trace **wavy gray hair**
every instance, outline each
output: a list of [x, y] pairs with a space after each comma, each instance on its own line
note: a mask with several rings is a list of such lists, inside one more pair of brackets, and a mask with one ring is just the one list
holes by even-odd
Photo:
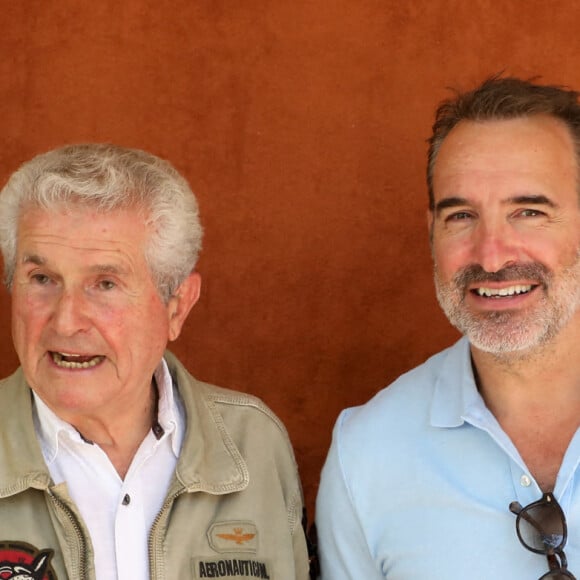
[[20, 213], [28, 207], [38, 207], [48, 211], [54, 211], [80, 203], [104, 213], [111, 210], [133, 208], [141, 212], [151, 231], [149, 242], [145, 250], [145, 256], [155, 283], [162, 298], [166, 301], [172, 296], [183, 281], [194, 269], [201, 247], [202, 233], [197, 202], [186, 180], [166, 161], [144, 151], [105, 144], [82, 144], [65, 146], [37, 156], [24, 164], [14, 173], [0, 193], [0, 246], [4, 260], [6, 285], [11, 289], [15, 269], [18, 222]]

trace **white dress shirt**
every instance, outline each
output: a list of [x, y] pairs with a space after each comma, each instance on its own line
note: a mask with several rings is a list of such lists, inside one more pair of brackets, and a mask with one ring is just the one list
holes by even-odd
[[178, 459], [185, 429], [185, 416], [183, 407], [172, 382], [166, 363], [162, 361], [155, 373], [159, 394], [157, 422], [148, 433], [135, 455], [123, 481], [105, 453], [98, 445], [84, 440], [75, 428], [58, 417], [35, 395], [35, 427], [46, 463], [55, 484], [66, 482], [71, 497], [77, 506], [89, 531], [94, 550], [96, 575], [99, 580], [147, 580], [149, 576], [148, 535], [152, 524], [162, 505]]

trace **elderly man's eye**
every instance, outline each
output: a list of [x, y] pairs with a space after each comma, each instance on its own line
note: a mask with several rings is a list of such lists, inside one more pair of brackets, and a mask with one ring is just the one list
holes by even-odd
[[100, 280], [98, 284], [99, 289], [107, 291], [107, 290], [111, 290], [116, 287], [116, 285], [113, 281], [109, 280]]
[[47, 285], [50, 280], [50, 279], [47, 275], [43, 274], [36, 273], [31, 276], [31, 280], [36, 284], [41, 285]]

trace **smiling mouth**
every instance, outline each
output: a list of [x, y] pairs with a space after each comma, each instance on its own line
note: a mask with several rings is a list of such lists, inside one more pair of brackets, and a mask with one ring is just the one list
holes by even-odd
[[515, 285], [503, 288], [494, 288], [480, 287], [471, 291], [482, 297], [491, 298], [499, 298], [512, 297], [529, 293], [537, 286], [534, 285]]
[[93, 356], [64, 353], [51, 351], [50, 355], [53, 361], [58, 367], [70, 369], [86, 369], [94, 367], [100, 364], [105, 358], [103, 355], [97, 355]]

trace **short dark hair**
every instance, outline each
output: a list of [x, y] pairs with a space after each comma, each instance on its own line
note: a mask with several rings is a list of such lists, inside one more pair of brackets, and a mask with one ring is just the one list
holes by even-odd
[[474, 121], [503, 120], [539, 115], [549, 115], [564, 122], [569, 129], [576, 148], [577, 159], [580, 159], [580, 114], [579, 93], [564, 87], [552, 85], [540, 85], [530, 80], [496, 75], [487, 79], [478, 87], [468, 92], [455, 91], [455, 96], [442, 102], [437, 109], [429, 143], [427, 171], [427, 181], [430, 209], [434, 208], [433, 176], [435, 164], [439, 150], [445, 138], [458, 123], [464, 120]]

